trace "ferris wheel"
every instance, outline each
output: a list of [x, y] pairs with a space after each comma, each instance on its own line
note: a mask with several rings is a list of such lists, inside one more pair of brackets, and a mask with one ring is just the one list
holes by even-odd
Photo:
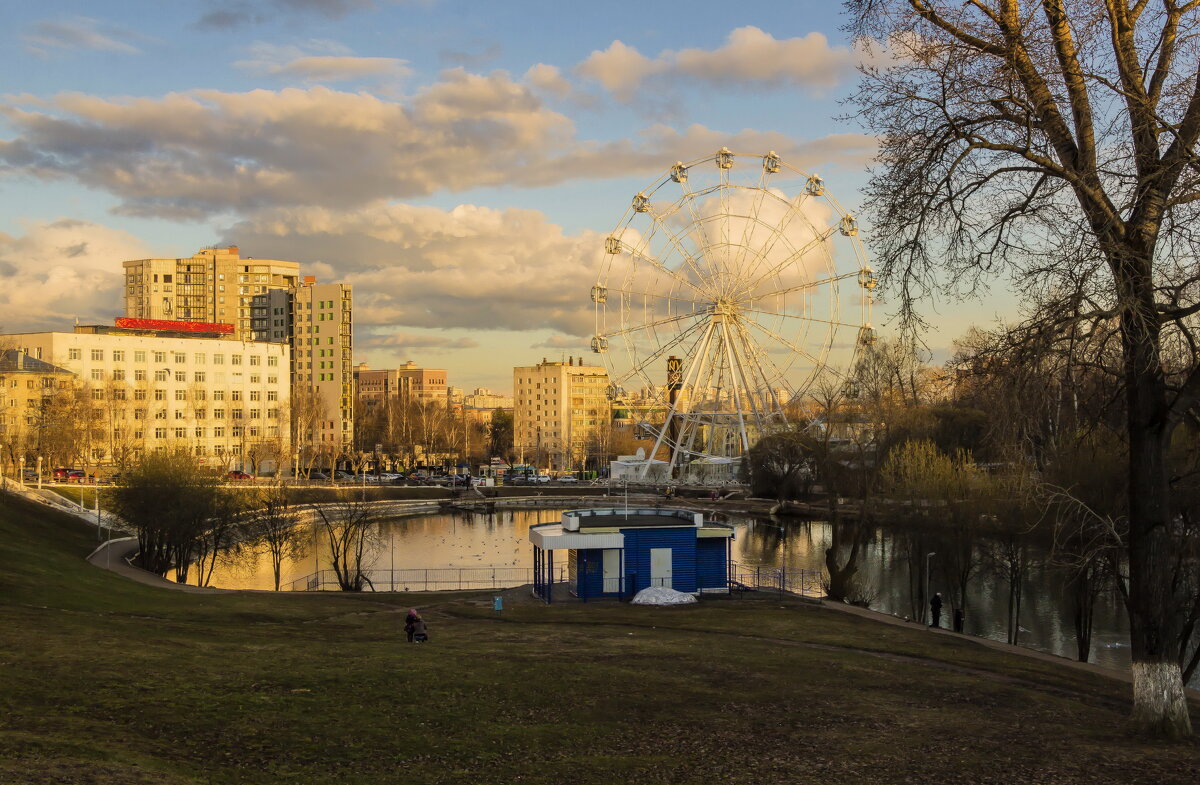
[[656, 441], [650, 458], [669, 448], [671, 473], [694, 461], [740, 458], [763, 435], [784, 425], [809, 386], [820, 376], [845, 377], [859, 348], [876, 340], [870, 320], [875, 278], [859, 238], [856, 220], [828, 193], [821, 177], [794, 169], [774, 153], [744, 156], [723, 148], [713, 155], [676, 165], [634, 197], [619, 226], [605, 239], [603, 267], [591, 292], [597, 322], [591, 350], [605, 356], [614, 405], [628, 411], [643, 435]]

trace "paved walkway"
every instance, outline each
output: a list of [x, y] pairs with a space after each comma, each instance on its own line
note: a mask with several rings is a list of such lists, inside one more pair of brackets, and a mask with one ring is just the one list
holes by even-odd
[[139, 543], [133, 536], [109, 541], [101, 545], [86, 558], [89, 563], [109, 570], [131, 580], [148, 585], [190, 593], [228, 593], [230, 590], [182, 584], [164, 578], [129, 564], [128, 559], [136, 553]]

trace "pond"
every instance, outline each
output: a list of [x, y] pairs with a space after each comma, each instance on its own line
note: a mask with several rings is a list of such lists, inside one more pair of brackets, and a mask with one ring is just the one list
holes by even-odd
[[[523, 575], [532, 565], [532, 548], [527, 535], [531, 525], [558, 520], [562, 510], [557, 508], [503, 509], [491, 514], [477, 513], [432, 514], [389, 520], [379, 525], [366, 564], [373, 571], [412, 571], [439, 568], [497, 568], [509, 576]], [[790, 570], [822, 571], [832, 531], [828, 523], [757, 519], [732, 515], [714, 517], [736, 527], [732, 558], [744, 566], [786, 567]], [[1046, 565], [1045, 547], [1029, 544], [1030, 568], [1023, 582], [1020, 645], [1074, 658], [1075, 640], [1062, 573]], [[906, 618], [914, 613], [910, 600], [908, 559], [910, 532], [879, 526], [870, 533], [860, 559], [860, 577], [874, 609]], [[967, 598], [965, 629], [967, 633], [1005, 641], [1008, 586], [995, 572], [981, 565], [972, 576]], [[1097, 600], [1091, 661], [1115, 667], [1129, 667], [1128, 624], [1118, 596], [1108, 591]], [[274, 587], [269, 561], [263, 552], [218, 564], [211, 585], [227, 588], [270, 589]], [[313, 529], [304, 554], [283, 564], [282, 577], [285, 587], [329, 566], [328, 547]], [[935, 556], [930, 590], [952, 595]], [[943, 626], [949, 626], [952, 604], [948, 598], [943, 613]], [[980, 556], [991, 544], [983, 537], [976, 546]], [[396, 589], [406, 588], [404, 579], [397, 579]], [[388, 589], [386, 574], [379, 580]]]

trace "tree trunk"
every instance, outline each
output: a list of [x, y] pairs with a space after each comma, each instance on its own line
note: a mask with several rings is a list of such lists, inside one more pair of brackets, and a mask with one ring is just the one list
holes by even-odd
[[1178, 581], [1174, 580], [1176, 537], [1172, 536], [1168, 449], [1169, 436], [1167, 397], [1158, 347], [1158, 314], [1127, 306], [1121, 317], [1126, 381], [1129, 447], [1129, 585], [1127, 608], [1129, 613], [1134, 694], [1133, 721], [1138, 728], [1155, 736], [1178, 737], [1190, 735], [1191, 727], [1180, 664], [1180, 642], [1185, 604], [1178, 594]]

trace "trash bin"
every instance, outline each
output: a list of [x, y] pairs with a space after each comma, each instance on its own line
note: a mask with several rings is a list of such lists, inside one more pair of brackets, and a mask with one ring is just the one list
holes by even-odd
[[965, 615], [964, 609], [956, 608], [953, 613], [953, 630], [957, 633], [963, 633], [964, 629]]

